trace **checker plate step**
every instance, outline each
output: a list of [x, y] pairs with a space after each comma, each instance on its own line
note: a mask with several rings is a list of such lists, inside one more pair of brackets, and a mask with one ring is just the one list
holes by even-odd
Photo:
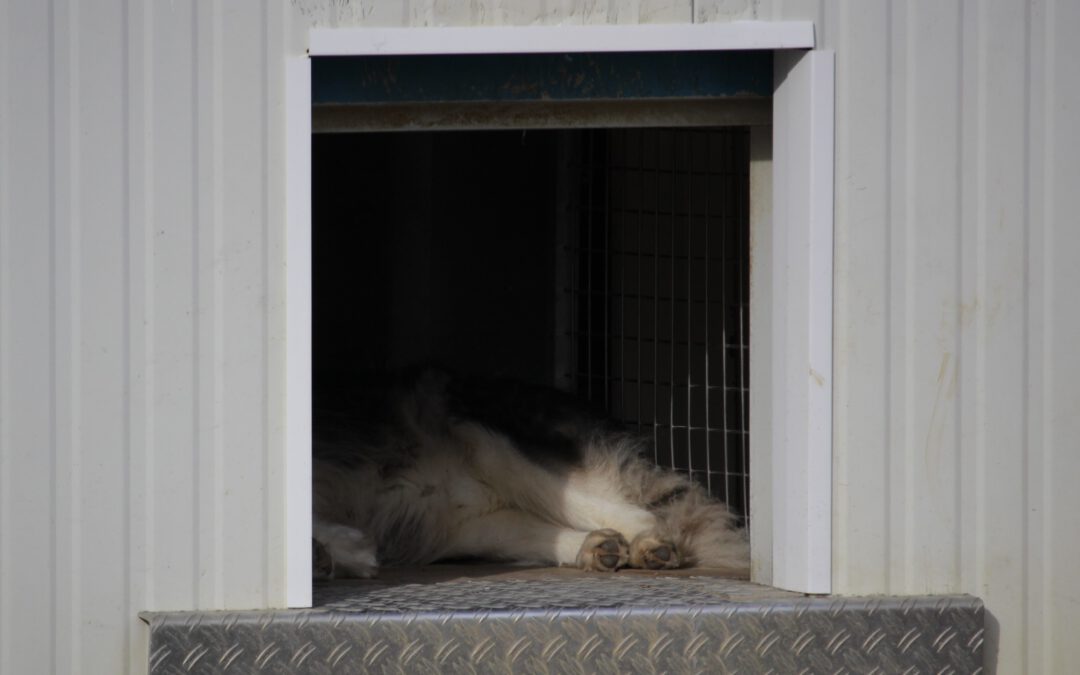
[[734, 673], [980, 673], [983, 665], [983, 605], [971, 596], [879, 597], [807, 597], [741, 581], [696, 577], [671, 578], [617, 575], [582, 578], [472, 579], [423, 584], [387, 585], [376, 582], [316, 585], [314, 609], [247, 611], [163, 612], [143, 614], [151, 628], [149, 672], [153, 675], [188, 673]]

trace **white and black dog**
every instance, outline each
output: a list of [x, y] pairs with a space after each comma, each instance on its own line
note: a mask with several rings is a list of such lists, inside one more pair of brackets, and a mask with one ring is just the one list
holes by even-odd
[[554, 391], [515, 383], [464, 381], [430, 369], [393, 386], [353, 396], [337, 396], [334, 409], [318, 408], [314, 466], [314, 566], [316, 578], [372, 577], [380, 566], [420, 565], [460, 557], [575, 566], [586, 570], [613, 571], [623, 567], [662, 569], [693, 566], [720, 567], [743, 573], [749, 566], [748, 540], [725, 505], [709, 496], [699, 484], [676, 472], [654, 466], [642, 456], [648, 442], [582, 410], [574, 399]]

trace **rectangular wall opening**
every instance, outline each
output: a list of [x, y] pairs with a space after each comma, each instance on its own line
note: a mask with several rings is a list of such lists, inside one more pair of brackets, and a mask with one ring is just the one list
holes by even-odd
[[[829, 344], [830, 289], [820, 282], [832, 265], [823, 244], [831, 237], [831, 210], [825, 196], [831, 189], [832, 54], [813, 50], [813, 24], [753, 22], [744, 25], [658, 26], [621, 30], [587, 27], [563, 35], [563, 29], [432, 30], [416, 32], [323, 30], [317, 32], [308, 57], [290, 62], [289, 154], [290, 160], [289, 277], [290, 336], [287, 360], [295, 401], [289, 405], [289, 429], [310, 430], [310, 384], [312, 348], [306, 317], [310, 307], [311, 198], [309, 134], [476, 129], [624, 129], [749, 127], [752, 132], [752, 220], [756, 327], [751, 342], [755, 360], [753, 405], [757, 411], [751, 425], [756, 441], [750, 456], [755, 467], [753, 579], [787, 588], [827, 593], [829, 536], [827, 482], [818, 475], [829, 457], [830, 362], [820, 346]], [[307, 543], [310, 521], [290, 507], [290, 597], [304, 603], [302, 545]], [[524, 87], [497, 66], [515, 53], [527, 33], [537, 59]], [[593, 98], [593, 78], [630, 77], [649, 87], [627, 95], [617, 86], [615, 99]], [[468, 55], [479, 57], [470, 69], [450, 68], [458, 83], [451, 100], [426, 84], [447, 77], [439, 68]], [[810, 493], [812, 509], [805, 514], [792, 509], [775, 484]], [[306, 441], [298, 436], [288, 446], [306, 452], [289, 451], [295, 476], [308, 476]], [[807, 433], [809, 446], [801, 448], [799, 425], [809, 407], [815, 411]], [[405, 61], [440, 66], [402, 79]], [[308, 504], [306, 486], [290, 484], [291, 503]], [[781, 330], [779, 343], [772, 324], [785, 315], [793, 317], [795, 330]], [[805, 362], [811, 373], [822, 374], [804, 399]], [[600, 53], [628, 54], [628, 62], [590, 58]], [[568, 89], [531, 86], [543, 81], [572, 83]], [[781, 158], [773, 168], [770, 135]], [[807, 527], [783, 528], [783, 523], [807, 521]], [[333, 68], [349, 60], [360, 68]], [[335, 376], [320, 378], [321, 392]], [[811, 249], [800, 244], [809, 235], [815, 244]], [[802, 310], [814, 307], [807, 325]], [[583, 75], [567, 78], [568, 66]], [[567, 315], [556, 300], [556, 316]], [[690, 62], [678, 64], [687, 54], [696, 54]], [[821, 544], [808, 550], [806, 540]]]
[[749, 131], [745, 128], [624, 128], [316, 134], [313, 138], [313, 338], [315, 406], [325, 406], [356, 379], [430, 364], [466, 375], [515, 379], [572, 391], [629, 428], [652, 438], [656, 463], [690, 474], [743, 519], [748, 515], [749, 249]]

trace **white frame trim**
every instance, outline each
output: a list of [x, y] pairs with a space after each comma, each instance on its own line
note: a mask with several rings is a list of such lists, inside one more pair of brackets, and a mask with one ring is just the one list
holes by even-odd
[[770, 49], [809, 49], [814, 47], [813, 23], [805, 21], [739, 21], [724, 23], [682, 24], [526, 26], [489, 27], [311, 29], [309, 54], [313, 56], [455, 54], [626, 52]]
[[286, 66], [286, 195], [285, 382], [285, 542], [285, 596], [288, 607], [310, 607], [312, 603], [312, 571], [311, 548], [312, 521], [312, 305], [311, 222], [311, 60], [306, 57], [288, 58]]
[[771, 335], [764, 339], [770, 343], [772, 455], [771, 460], [772, 549], [771, 584], [808, 593], [831, 593], [832, 445], [833, 253], [834, 55], [831, 51], [777, 52], [774, 63], [773, 170], [773, 213], [771, 237]]
[[[800, 89], [779, 81], [774, 101], [774, 245], [770, 254], [754, 253], [754, 260], [772, 266], [773, 336], [772, 425], [771, 513], [754, 513], [771, 521], [770, 578], [761, 573], [755, 580], [798, 591], [823, 594], [831, 591], [831, 498], [832, 424], [833, 58], [831, 52], [777, 53], [777, 73], [809, 75]], [[310, 59], [292, 59], [286, 71], [287, 224], [286, 465], [286, 593], [289, 606], [310, 606], [311, 462], [311, 96]], [[314, 56], [415, 54], [560, 53], [761, 49], [786, 50], [813, 49], [813, 22], [738, 22], [690, 25], [311, 29], [309, 53]]]

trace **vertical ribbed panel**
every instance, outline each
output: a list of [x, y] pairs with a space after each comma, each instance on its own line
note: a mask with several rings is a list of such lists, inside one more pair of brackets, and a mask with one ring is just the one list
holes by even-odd
[[690, 23], [695, 15], [705, 20], [724, 20], [753, 18], [757, 3], [753, 0], [623, 0], [616, 2], [583, 2], [575, 0], [380, 0], [373, 2], [342, 2], [338, 0], [290, 0], [300, 13], [314, 25], [321, 27], [350, 26], [489, 26], [508, 25]]
[[[10, 322], [8, 293], [10, 278], [7, 273], [10, 263], [10, 240], [8, 223], [11, 219], [9, 197], [11, 188], [10, 173], [4, 167], [10, 166], [12, 154], [10, 146], [9, 123], [11, 114], [9, 88], [9, 65], [11, 58], [8, 7], [0, 7], [0, 532], [11, 532], [10, 503], [11, 482], [8, 478], [14, 466], [14, 461], [9, 459], [7, 450], [11, 445], [8, 420], [11, 414], [9, 383], [10, 360], [7, 356], [11, 333], [6, 329]], [[11, 581], [0, 566], [0, 670], [10, 670], [12, 658], [9, 647], [12, 633], [10, 611], [3, 608], [14, 604], [11, 594]], [[7, 537], [0, 537], [0, 565], [5, 565], [10, 555], [6, 543]]]
[[195, 105], [196, 40], [194, 3], [148, 3], [145, 7], [151, 14], [147, 61], [152, 71], [148, 105], [149, 139], [151, 159], [147, 198], [152, 202], [149, 238], [150, 314], [146, 323], [152, 419], [148, 450], [151, 459], [147, 495], [152, 513], [149, 565], [152, 569], [167, 566], [173, 571], [170, 583], [160, 583], [157, 575], [152, 576], [149, 603], [155, 606], [189, 606], [199, 602], [200, 554], [199, 545], [198, 460], [206, 454], [197, 447], [198, 402], [196, 346], [197, 338], [196, 291], [194, 276], [199, 225], [196, 220], [196, 130]]
[[[69, 45], [66, 62], [57, 57], [57, 74], [61, 74], [54, 112], [60, 129], [66, 127], [67, 134], [58, 134], [58, 148], [65, 148], [66, 159], [58, 158], [57, 187], [58, 226], [56, 323], [58, 351], [56, 387], [62, 406], [56, 429], [61, 439], [56, 482], [58, 496], [69, 490], [68, 500], [59, 499], [58, 526], [70, 519], [70, 541], [57, 545], [57, 558], [71, 567], [58, 570], [57, 581], [71, 583], [71, 608], [57, 608], [70, 629], [70, 650], [57, 646], [63, 672], [84, 672], [87, 662], [114, 673], [124, 670], [125, 653], [114, 645], [116, 627], [130, 625], [127, 554], [129, 545], [127, 464], [129, 448], [125, 432], [128, 354], [125, 342], [127, 315], [125, 247], [127, 218], [125, 145], [128, 131], [125, 126], [124, 9], [120, 0], [100, 3], [92, 9], [80, 2], [58, 3], [58, 9], [64, 5], [65, 25], [58, 22], [55, 43]], [[66, 97], [58, 93], [66, 83]]]
[[1041, 493], [1035, 490], [1029, 515], [1042, 521], [1041, 531], [1029, 544], [1037, 548], [1033, 563], [1039, 583], [1030, 585], [1028, 591], [1044, 600], [1028, 607], [1029, 616], [1040, 614], [1044, 631], [1033, 646], [1046, 654], [1047, 671], [1063, 672], [1080, 660], [1080, 644], [1070, 637], [1070, 629], [1080, 625], [1080, 591], [1074, 565], [1080, 557], [1080, 542], [1074, 533], [1080, 532], [1080, 492], [1076, 488], [1076, 478], [1080, 473], [1080, 455], [1077, 451], [1080, 428], [1080, 361], [1075, 345], [1080, 344], [1080, 312], [1076, 289], [1080, 289], [1080, 230], [1074, 223], [1080, 208], [1080, 134], [1074, 121], [1080, 109], [1080, 89], [1074, 66], [1080, 62], [1080, 46], [1074, 38], [1080, 22], [1080, 5], [1060, 0], [1040, 6], [1033, 19], [1043, 26], [1044, 42], [1032, 39], [1032, 49], [1041, 53], [1044, 76], [1041, 83], [1044, 102], [1032, 115], [1037, 131], [1032, 135], [1041, 145], [1042, 181], [1032, 184], [1042, 206], [1041, 240], [1035, 239], [1042, 264], [1032, 266], [1032, 274], [1039, 277], [1043, 296], [1035, 299], [1040, 306], [1031, 319], [1046, 321], [1040, 336], [1041, 404], [1035, 411], [1041, 441], [1040, 464], [1028, 472], [1042, 482]]
[[271, 355], [283, 332], [285, 315], [269, 296], [281, 284], [284, 174], [282, 102], [284, 56], [296, 49], [289, 9], [258, 2], [150, 2], [111, 0], [90, 7], [72, 0], [6, 2], [0, 10], [0, 593], [0, 672], [142, 672], [146, 665], [145, 628], [135, 615], [147, 609], [281, 606], [285, 601], [285, 570], [273, 553], [284, 537], [283, 487], [268, 463], [283, 457], [281, 424], [271, 423], [271, 393], [281, 394], [282, 362]]
[[[0, 409], [3, 446], [0, 456], [0, 652], [0, 671], [16, 673], [58, 669], [57, 648], [66, 643], [68, 620], [56, 617], [57, 571], [70, 565], [57, 559], [56, 519], [60, 517], [55, 483], [56, 457], [62, 432], [57, 430], [55, 303], [55, 252], [57, 207], [55, 189], [56, 122], [54, 118], [55, 64], [54, 48], [55, 18], [52, 2], [5, 4], [4, 57], [0, 65], [5, 70], [3, 155], [0, 171], [3, 175], [2, 213], [3, 245], [0, 251]], [[35, 58], [18, 60], [16, 55], [35, 54]], [[64, 621], [64, 635], [57, 634]]]
[[1080, 619], [1080, 582], [1068, 571], [1080, 557], [1080, 493], [1068, 486], [1080, 472], [1080, 357], [1072, 347], [1080, 338], [1079, 274], [1074, 262], [1080, 254], [1080, 231], [1069, 223], [1080, 207], [1080, 132], [1062, 120], [1080, 110], [1080, 82], [1070, 70], [1080, 51], [1068, 36], [1080, 28], [1080, 7], [1060, 0], [1030, 3], [996, 2], [906, 3], [868, 2], [777, 2], [758, 11], [778, 18], [815, 18], [822, 46], [837, 51], [836, 269], [834, 590], [843, 593], [970, 592], [988, 602], [990, 651], [1001, 672], [1067, 672], [1080, 658], [1080, 647], [1070, 636]]
[[[267, 449], [271, 440], [267, 403], [269, 327], [267, 317], [268, 239], [284, 231], [278, 219], [276, 231], [270, 228], [271, 209], [283, 212], [284, 207], [269, 207], [270, 172], [273, 165], [268, 164], [268, 145], [284, 140], [268, 128], [271, 109], [267, 88], [271, 79], [280, 77], [266, 70], [265, 64], [283, 60], [267, 53], [267, 13], [272, 7], [262, 2], [252, 2], [247, 13], [228, 12], [220, 17], [220, 44], [219, 87], [231, 96], [219, 96], [218, 122], [225, 152], [220, 153], [220, 227], [218, 263], [221, 267], [219, 348], [221, 355], [220, 385], [223, 404], [220, 439], [222, 480], [231, 487], [222, 496], [219, 525], [224, 559], [240, 563], [223, 565], [221, 601], [232, 608], [257, 597], [263, 605], [282, 601], [272, 597], [268, 567], [271, 550], [267, 535], [275, 516], [266, 510], [269, 501], [263, 499], [269, 475]], [[230, 518], [228, 513], [250, 513], [246, 519]], [[251, 229], [232, 227], [232, 223], [250, 222]]]
[[124, 342], [128, 356], [124, 375], [126, 402], [124, 425], [127, 464], [126, 468], [128, 548], [124, 561], [129, 600], [124, 610], [127, 671], [140, 672], [138, 665], [147, 661], [145, 629], [138, 624], [132, 625], [130, 617], [153, 602], [156, 585], [172, 581], [155, 578], [153, 538], [158, 514], [156, 498], [151, 489], [154, 464], [153, 439], [155, 419], [152, 330], [154, 319], [152, 290], [155, 282], [153, 253], [154, 227], [152, 114], [153, 110], [151, 96], [154, 74], [149, 55], [153, 43], [151, 29], [152, 3], [128, 2], [119, 29], [123, 31], [124, 56], [123, 113], [127, 133], [122, 148], [124, 159], [125, 241], [122, 251], [126, 288], [122, 291], [125, 304]]

